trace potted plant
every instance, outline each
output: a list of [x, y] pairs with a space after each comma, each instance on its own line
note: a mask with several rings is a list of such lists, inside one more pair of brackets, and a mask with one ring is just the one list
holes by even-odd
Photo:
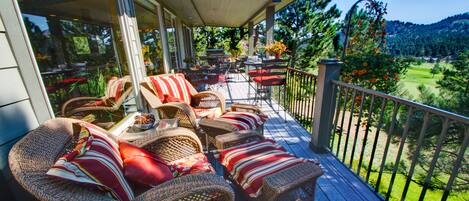
[[278, 59], [279, 59], [282, 54], [286, 51], [287, 47], [282, 41], [276, 41], [270, 45], [266, 46], [265, 48], [265, 52], [275, 55], [275, 58]]

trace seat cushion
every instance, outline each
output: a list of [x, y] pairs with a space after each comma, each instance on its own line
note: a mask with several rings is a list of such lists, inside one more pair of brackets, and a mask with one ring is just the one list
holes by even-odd
[[170, 162], [169, 161], [170, 168], [172, 171], [174, 176], [177, 177], [189, 174], [204, 173], [215, 173], [215, 171], [211, 164], [209, 162], [206, 156], [202, 153], [198, 153]]
[[260, 76], [253, 78], [253, 81], [264, 86], [273, 86], [284, 85], [286, 81], [285, 77], [280, 75], [269, 75], [265, 76]]
[[281, 146], [277, 144], [272, 140], [267, 139], [265, 140], [252, 142], [223, 150], [220, 153], [219, 159], [221, 163], [227, 170], [233, 178], [244, 190], [250, 197], [259, 197], [264, 177], [268, 176], [280, 171], [301, 163], [306, 162], [306, 160], [302, 158], [298, 158], [288, 152]]
[[124, 165], [124, 174], [127, 179], [137, 185], [140, 186], [149, 188], [154, 187], [169, 180], [173, 179], [173, 175], [168, 165], [161, 158], [154, 154], [143, 149], [137, 147], [124, 141], [119, 141], [119, 149]]
[[261, 75], [268, 72], [268, 70], [262, 69], [258, 69], [254, 70], [249, 70], [248, 73], [249, 76], [252, 77], [260, 76]]
[[267, 120], [267, 116], [260, 115], [253, 113], [248, 112], [244, 112], [230, 111], [232, 112], [227, 112], [218, 118], [215, 118], [215, 120], [222, 121], [230, 124], [237, 128], [239, 130], [253, 130], [258, 128], [263, 125], [263, 123]]
[[203, 118], [214, 119], [219, 117], [222, 115], [222, 111], [220, 107], [217, 107], [213, 108], [193, 108], [193, 110], [196, 116], [196, 118], [200, 119]]
[[121, 159], [118, 144], [107, 131], [94, 125], [87, 123], [81, 123], [77, 126], [81, 126], [78, 142], [73, 150], [63, 156], [50, 168], [46, 174], [52, 176], [71, 181], [88, 185], [89, 186], [94, 186], [108, 193], [118, 200], [132, 200], [134, 196], [132, 189], [125, 179], [123, 172], [123, 163]]
[[161, 76], [152, 76], [148, 77], [149, 83], [157, 96], [159, 97], [161, 102], [164, 102], [165, 95], [172, 96], [170, 97], [176, 98], [190, 105], [192, 96], [191, 91], [189, 87], [190, 83], [186, 80], [183, 74], [173, 74], [175, 75]]

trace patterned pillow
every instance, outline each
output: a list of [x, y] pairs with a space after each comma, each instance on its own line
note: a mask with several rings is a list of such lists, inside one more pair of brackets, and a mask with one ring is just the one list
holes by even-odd
[[49, 170], [46, 174], [52, 176], [71, 181], [97, 187], [116, 199], [125, 201], [134, 199], [133, 191], [125, 179], [123, 172], [123, 163], [121, 159], [117, 142], [103, 129], [88, 123], [78, 123], [81, 128], [79, 139], [74, 149], [60, 158], [56, 162]]
[[221, 163], [228, 171], [231, 175], [250, 197], [257, 197], [260, 195], [263, 179], [267, 176], [288, 168], [307, 161], [304, 159], [295, 157], [295, 156], [289, 153], [281, 146], [277, 144], [272, 140], [263, 140], [261, 141], [248, 143], [221, 151], [219, 159]]
[[209, 162], [206, 156], [202, 153], [197, 153], [169, 163], [167, 164], [169, 165], [174, 177], [177, 177], [189, 174], [204, 173], [215, 173], [215, 171], [211, 164]]
[[191, 99], [192, 95], [189, 87], [190, 83], [186, 80], [183, 74], [173, 74], [175, 75], [163, 76], [151, 76], [147, 78], [155, 93], [159, 97], [161, 102], [165, 102], [165, 95], [167, 95], [177, 99], [189, 105], [191, 104]]
[[228, 112], [224, 114], [220, 117], [215, 120], [226, 122], [234, 126], [239, 130], [253, 130], [259, 128], [267, 119], [267, 117], [260, 115], [248, 112], [239, 112], [231, 111], [233, 112]]
[[115, 101], [116, 101], [121, 97], [127, 77], [121, 78], [113, 77], [115, 78], [111, 78], [108, 82], [106, 92], [106, 97]]

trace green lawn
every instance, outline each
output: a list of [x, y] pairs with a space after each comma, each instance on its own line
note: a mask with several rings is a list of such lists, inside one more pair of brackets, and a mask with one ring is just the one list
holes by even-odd
[[[428, 87], [433, 93], [438, 93], [438, 89], [437, 86], [436, 81], [440, 80], [443, 76], [442, 72], [433, 76], [430, 72], [435, 64], [433, 63], [422, 63], [421, 65], [413, 64], [408, 69], [406, 74], [402, 78], [401, 83], [403, 87], [403, 91], [407, 91], [407, 95], [411, 98], [417, 98], [419, 92], [417, 87], [422, 84]], [[443, 68], [451, 68], [451, 64], [445, 63], [443, 62], [439, 64]]]
[[[412, 64], [407, 71], [406, 75], [402, 76], [401, 84], [404, 88], [403, 90], [407, 91], [407, 94], [413, 98], [417, 98], [418, 94], [419, 94], [418, 90], [418, 86], [422, 84], [426, 86], [435, 93], [439, 92], [438, 91], [436, 82], [443, 77], [442, 73], [437, 74], [433, 76], [430, 72], [435, 63], [423, 63], [420, 65]], [[440, 63], [441, 68], [447, 68], [452, 65], [445, 63]]]

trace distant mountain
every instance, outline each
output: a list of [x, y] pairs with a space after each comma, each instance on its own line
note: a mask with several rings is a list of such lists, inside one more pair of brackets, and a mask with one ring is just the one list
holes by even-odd
[[397, 21], [388, 21], [386, 25], [387, 39], [387, 45], [391, 54], [396, 55], [437, 57], [456, 56], [460, 51], [469, 50], [469, 12], [458, 15], [452, 16], [435, 23], [426, 25]]

